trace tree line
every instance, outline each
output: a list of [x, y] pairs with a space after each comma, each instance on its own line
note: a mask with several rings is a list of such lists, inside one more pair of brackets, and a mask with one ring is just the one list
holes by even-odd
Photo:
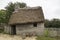
[[47, 20], [46, 18], [45, 23], [45, 27], [48, 28], [60, 28], [60, 19], [55, 19], [55, 18], [51, 20]]

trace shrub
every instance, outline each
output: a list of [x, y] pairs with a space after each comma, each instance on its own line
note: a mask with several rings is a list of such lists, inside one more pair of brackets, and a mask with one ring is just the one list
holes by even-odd
[[49, 31], [46, 29], [44, 32], [44, 36], [47, 36], [45, 37], [49, 36]]

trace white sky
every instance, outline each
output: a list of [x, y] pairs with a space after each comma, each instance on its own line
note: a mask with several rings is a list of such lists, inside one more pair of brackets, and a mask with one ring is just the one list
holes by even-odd
[[0, 0], [0, 9], [4, 9], [5, 6], [10, 2], [18, 2], [16, 1], [21, 2], [23, 2], [27, 4], [27, 6], [33, 7], [36, 6], [41, 6], [42, 7], [45, 18], [46, 19], [59, 18], [60, 20], [60, 0]]

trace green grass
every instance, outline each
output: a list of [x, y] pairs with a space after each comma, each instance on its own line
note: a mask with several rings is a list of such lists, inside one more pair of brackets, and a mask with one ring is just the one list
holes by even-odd
[[[49, 32], [50, 31], [46, 30], [45, 29], [44, 34], [43, 36], [37, 36], [36, 40], [60, 40], [60, 37], [49, 37]], [[0, 33], [1, 33], [8, 34], [4, 32], [4, 30], [0, 29]]]
[[37, 36], [37, 38], [35, 39], [40, 40], [56, 40], [58, 39], [54, 37], [50, 37], [42, 36]]
[[48, 30], [44, 30], [44, 36], [47, 36], [45, 37], [49, 36], [49, 31]]
[[48, 34], [50, 34], [48, 30], [46, 30], [45, 29], [44, 34], [43, 36], [37, 36], [37, 38], [35, 39], [40, 40], [60, 40], [60, 37], [52, 37]]

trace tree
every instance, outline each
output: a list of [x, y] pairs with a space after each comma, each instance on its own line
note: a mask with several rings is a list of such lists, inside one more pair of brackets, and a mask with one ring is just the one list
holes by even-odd
[[14, 10], [14, 4], [13, 3], [9, 3], [5, 8], [6, 8], [6, 23], [8, 23], [8, 21], [10, 17], [10, 16]]
[[45, 20], [45, 27], [50, 28], [60, 28], [60, 19], [51, 19], [53, 20], [48, 21], [50, 20]]
[[50, 23], [50, 21], [46, 19], [45, 22], [45, 27], [49, 27]]
[[5, 16], [6, 14], [5, 10], [0, 10], [0, 24], [3, 23], [7, 22], [6, 21], [5, 17], [6, 18]]
[[20, 7], [21, 8], [25, 7], [27, 5], [24, 3], [17, 2], [15, 3], [9, 2], [11, 3], [7, 3], [9, 4], [5, 7], [6, 11], [6, 19], [7, 21], [6, 22], [7, 24], [11, 15], [14, 10], [16, 4], [18, 4]]
[[60, 20], [58, 19], [53, 19], [52, 21], [51, 19], [52, 27], [59, 28], [60, 28]]

